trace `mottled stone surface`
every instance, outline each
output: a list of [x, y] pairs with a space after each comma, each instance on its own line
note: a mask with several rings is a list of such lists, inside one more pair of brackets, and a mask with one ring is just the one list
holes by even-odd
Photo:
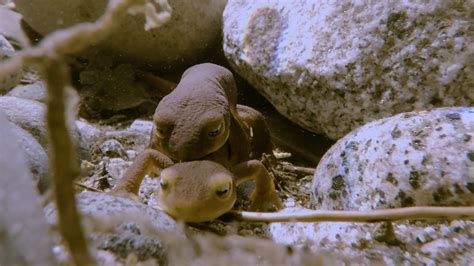
[[152, 121], [137, 119], [127, 128], [122, 130], [107, 131], [105, 134], [106, 138], [113, 138], [118, 140], [123, 143], [128, 143], [134, 146], [135, 150], [139, 152], [144, 149], [149, 145], [153, 125]]
[[0, 167], [1, 171], [0, 178], [0, 236], [0, 265], [54, 265], [56, 264], [52, 255], [52, 241], [51, 237], [48, 233], [48, 229], [41, 208], [42, 201], [39, 196], [32, 177], [28, 170], [25, 154], [18, 147], [20, 141], [10, 129], [9, 124], [11, 124], [6, 118], [4, 114], [0, 111]]
[[[0, 97], [0, 108], [6, 115], [8, 120], [14, 123], [31, 134], [45, 150], [48, 150], [48, 138], [45, 120], [46, 110], [46, 105], [37, 101], [8, 96]], [[82, 138], [74, 123], [70, 126], [71, 130], [72, 141], [74, 141], [77, 146], [78, 153], [81, 157], [85, 158], [89, 156], [89, 151], [86, 143], [82, 139]]]
[[44, 149], [30, 133], [16, 125], [10, 122], [9, 122], [1, 126], [8, 128], [15, 136], [17, 140], [17, 143], [24, 154], [27, 164], [32, 176], [35, 181], [40, 192], [44, 192], [48, 188], [50, 184], [50, 178], [48, 156]]
[[370, 121], [403, 112], [446, 106], [469, 106], [474, 104], [474, 38], [472, 33], [474, 2], [470, 1], [418, 0], [406, 2], [393, 0], [385, 1], [290, 1], [276, 0], [268, 1], [230, 0], [224, 12], [224, 51], [233, 69], [246, 79], [276, 107], [279, 112], [308, 130], [326, 135], [333, 139], [340, 138], [352, 130]]
[[[159, 210], [131, 200], [102, 193], [90, 192], [84, 192], [77, 195], [77, 205], [79, 210], [83, 216], [83, 223], [89, 231], [88, 236], [93, 246], [100, 250], [106, 250], [116, 254], [120, 258], [125, 259], [128, 255], [133, 254], [140, 260], [155, 259], [161, 264], [167, 260], [165, 252], [165, 246], [161, 238], [161, 234], [172, 234], [176, 240], [185, 239], [184, 233], [174, 220], [163, 212]], [[48, 205], [45, 209], [46, 215], [50, 223], [55, 223], [57, 218], [55, 209], [53, 205]]]
[[13, 11], [12, 8], [8, 7], [1, 3], [0, 4], [0, 21], [3, 21], [0, 24], [0, 34], [6, 37], [13, 42], [13, 44], [23, 48], [31, 45], [29, 40], [26, 35], [23, 31], [21, 27], [21, 15], [17, 12]]
[[115, 65], [113, 57], [100, 55], [89, 61], [89, 65], [85, 69], [80, 72], [79, 77], [80, 88], [79, 93], [80, 97], [79, 112], [81, 116], [86, 118], [109, 117], [118, 113], [130, 113], [131, 110], [137, 110], [143, 113], [151, 113], [156, 107], [157, 103], [149, 93], [146, 88], [140, 80], [138, 68], [130, 63]]
[[423, 205], [445, 206], [474, 205], [474, 108], [460, 107], [452, 108], [440, 108], [430, 111], [405, 113], [372, 122], [352, 132], [337, 142], [324, 156], [317, 167], [312, 185], [312, 203], [316, 209], [331, 209], [362, 210]]
[[[144, 15], [126, 16], [115, 32], [110, 35], [100, 47], [117, 52], [123, 60], [140, 62], [146, 64], [152, 64], [158, 68], [167, 68], [171, 66], [195, 60], [211, 49], [216, 47], [220, 38], [222, 13], [227, 0], [214, 0], [196, 1], [177, 0], [169, 2], [173, 10], [171, 20], [161, 28], [144, 31]], [[108, 1], [85, 0], [65, 1], [41, 0], [15, 0], [16, 7], [29, 25], [41, 34], [46, 34], [58, 29], [67, 27], [80, 22], [89, 21], [95, 21], [103, 12]]]
[[[20, 80], [22, 73], [22, 68], [18, 69], [10, 69], [4, 72], [0, 76], [0, 95], [6, 92], [12, 87], [16, 85]], [[14, 55], [15, 51], [13, 47], [7, 39], [0, 33], [0, 62], [6, 60]]]
[[[15, 134], [19, 141], [19, 148], [23, 150], [26, 156], [29, 168], [34, 178], [38, 183], [38, 187], [42, 192], [46, 190], [49, 184], [48, 161], [47, 153], [49, 149], [48, 135], [45, 120], [46, 110], [46, 106], [42, 103], [32, 100], [9, 96], [2, 96], [0, 99], [0, 111], [4, 113], [7, 119], [13, 124], [10, 128]], [[90, 157], [90, 150], [89, 144], [83, 139], [81, 134], [73, 123], [71, 130], [72, 141], [76, 144], [79, 157], [84, 159]]]
[[114, 139], [109, 139], [102, 143], [100, 146], [101, 151], [103, 155], [116, 158], [117, 157], [122, 157], [126, 156], [126, 153], [124, 148], [122, 144], [118, 141]]
[[[306, 247], [313, 251], [322, 251], [327, 250], [346, 258], [355, 257], [364, 258], [360, 263], [364, 265], [377, 263], [384, 265], [417, 265], [421, 264], [434, 265], [441, 264], [470, 265], [474, 263], [474, 221], [448, 221], [437, 223], [400, 221], [392, 224], [399, 244], [391, 245], [380, 241], [384, 231], [382, 230], [383, 224], [373, 224], [333, 222], [303, 223], [273, 223], [269, 225], [269, 235], [271, 239], [280, 244]], [[300, 211], [302, 210], [284, 210], [284, 212]]]
[[20, 98], [38, 101], [44, 103], [46, 103], [47, 97], [46, 88], [44, 82], [40, 81], [32, 84], [20, 85], [19, 85], [15, 87], [9, 92], [5, 95], [8, 96], [18, 97]]

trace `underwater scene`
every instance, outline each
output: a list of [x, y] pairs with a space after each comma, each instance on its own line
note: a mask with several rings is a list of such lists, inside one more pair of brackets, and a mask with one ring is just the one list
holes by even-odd
[[0, 209], [0, 266], [33, 265], [346, 265], [474, 265], [474, 0], [193, 0], [0, 0]]

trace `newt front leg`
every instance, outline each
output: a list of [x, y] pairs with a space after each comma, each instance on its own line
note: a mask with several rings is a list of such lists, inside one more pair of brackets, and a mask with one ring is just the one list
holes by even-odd
[[172, 160], [163, 154], [156, 150], [152, 149], [147, 149], [138, 154], [131, 166], [127, 169], [117, 185], [110, 193], [118, 196], [125, 197], [131, 199], [135, 201], [142, 202], [138, 196], [139, 188], [144, 176], [154, 171], [159, 171], [170, 166], [174, 164]]
[[270, 210], [273, 206], [278, 209], [282, 209], [283, 205], [275, 189], [274, 183], [272, 178], [269, 173], [265, 167], [260, 161], [256, 160], [251, 160], [244, 162], [240, 163], [233, 167], [232, 172], [234, 175], [236, 185], [248, 180], [251, 179], [255, 180], [255, 189], [251, 196], [252, 203], [251, 204], [250, 209], [254, 211], [266, 211]]

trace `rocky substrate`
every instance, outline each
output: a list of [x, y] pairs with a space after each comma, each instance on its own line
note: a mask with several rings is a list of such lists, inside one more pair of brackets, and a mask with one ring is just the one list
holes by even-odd
[[336, 140], [365, 123], [402, 112], [448, 106], [472, 106], [474, 102], [474, 51], [472, 30], [474, 5], [472, 1], [419, 0], [406, 2], [394, 0], [380, 1], [301, 1], [297, 2], [282, 0], [230, 0], [224, 11], [224, 51], [233, 69], [248, 81], [276, 107], [278, 111], [294, 122], [311, 131], [324, 134]]
[[[282, 213], [296, 213], [304, 208], [336, 210], [367, 210], [411, 206], [472, 206], [474, 201], [474, 109], [469, 107], [433, 108], [440, 105], [471, 104], [473, 96], [464, 87], [472, 83], [471, 76], [465, 75], [470, 69], [471, 51], [468, 44], [470, 36], [465, 36], [468, 4], [433, 1], [432, 9], [415, 5], [405, 10], [403, 4], [393, 1], [379, 2], [366, 10], [347, 1], [332, 5], [324, 4], [307, 9], [297, 6], [289, 10], [279, 1], [255, 2], [255, 6], [246, 6], [246, 1], [230, 1], [225, 16], [225, 48], [234, 68], [266, 95], [281, 112], [308, 128], [322, 132], [335, 139], [343, 137], [327, 151], [316, 168], [314, 163], [297, 167], [288, 162], [290, 154], [274, 150], [280, 159], [264, 157], [263, 162], [275, 177], [277, 189], [286, 206]], [[78, 206], [91, 251], [101, 265], [187, 265], [253, 265], [258, 264], [281, 265], [347, 264], [440, 264], [447, 263], [468, 265], [474, 263], [474, 222], [461, 220], [432, 222], [404, 221], [389, 223], [261, 223], [237, 222], [226, 216], [208, 223], [185, 225], [157, 209], [153, 193], [159, 182], [152, 176], [146, 176], [139, 192], [143, 204], [107, 194], [135, 157], [148, 144], [152, 125], [149, 115], [136, 120], [126, 116], [128, 110], [135, 108], [150, 109], [149, 93], [136, 86], [135, 76], [140, 71], [131, 65], [102, 63], [80, 69], [76, 86], [83, 90], [80, 104], [88, 104], [86, 110], [98, 111], [94, 107], [108, 103], [99, 112], [110, 113], [125, 112], [92, 123], [69, 114], [71, 136], [77, 147], [81, 166], [80, 178], [76, 181]], [[70, 257], [58, 232], [55, 209], [49, 192], [48, 141], [45, 122], [45, 85], [34, 73], [26, 69], [0, 78], [0, 170], [0, 231], [5, 237], [0, 239], [0, 265], [29, 264], [53, 265], [70, 262]], [[325, 55], [314, 61], [299, 54], [305, 46], [291, 42], [291, 35], [279, 35], [291, 29], [297, 38], [307, 40], [295, 28], [309, 32], [304, 17], [295, 24], [284, 24], [286, 16], [301, 11], [309, 17], [328, 13], [326, 22], [340, 30], [328, 27], [333, 34], [325, 35], [310, 55]], [[0, 31], [0, 59], [14, 55], [14, 47], [22, 47], [25, 42], [21, 32]], [[239, 44], [229, 37], [245, 20], [231, 22], [234, 14], [251, 9], [250, 31], [241, 31], [252, 36]], [[273, 77], [291, 91], [277, 93], [297, 100], [296, 109], [289, 102], [272, 99]], [[248, 196], [253, 186], [248, 184], [239, 189], [238, 209], [248, 209]], [[0, 12], [0, 17], [11, 16], [12, 28], [18, 28], [19, 20], [14, 11]], [[296, 52], [269, 57], [266, 52], [280, 52], [281, 47], [298, 48]], [[325, 46], [333, 40], [342, 40], [337, 51], [327, 51]], [[255, 67], [246, 77], [246, 69], [263, 65], [267, 67], [263, 80]], [[281, 38], [282, 47], [266, 45], [262, 40]], [[419, 30], [432, 39], [430, 44], [414, 37]], [[418, 61], [425, 53], [437, 60], [425, 64]], [[449, 27], [442, 26], [457, 14], [461, 18]], [[427, 107], [434, 110], [394, 114], [399, 112]], [[75, 102], [79, 96], [72, 92], [68, 94], [68, 103]], [[370, 42], [354, 38], [350, 33], [368, 36]], [[422, 43], [407, 50], [401, 49], [409, 42]], [[434, 14], [439, 14], [439, 21], [425, 21]], [[385, 60], [383, 66], [375, 64], [381, 57]], [[367, 16], [379, 10], [381, 17]], [[345, 10], [352, 15], [336, 16]], [[337, 63], [321, 69], [328, 61]], [[289, 139], [306, 135], [285, 135]], [[310, 93], [298, 94], [310, 87]], [[284, 72], [281, 64], [292, 71]], [[434, 67], [438, 76], [432, 79]], [[349, 92], [341, 89], [357, 88]], [[349, 19], [360, 19], [353, 24]], [[294, 63], [293, 59], [307, 61]]]

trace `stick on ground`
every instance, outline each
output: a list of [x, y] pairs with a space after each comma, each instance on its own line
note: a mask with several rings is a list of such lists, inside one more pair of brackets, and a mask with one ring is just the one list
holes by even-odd
[[432, 219], [439, 220], [474, 219], [474, 207], [439, 207], [420, 206], [416, 207], [412, 207], [365, 211], [340, 211], [318, 210], [302, 210], [298, 212], [290, 213], [274, 212], [270, 213], [238, 211], [232, 211], [231, 214], [237, 219], [243, 221], [266, 222], [350, 222], [369, 223], [386, 221], [407, 220], [428, 220]]

